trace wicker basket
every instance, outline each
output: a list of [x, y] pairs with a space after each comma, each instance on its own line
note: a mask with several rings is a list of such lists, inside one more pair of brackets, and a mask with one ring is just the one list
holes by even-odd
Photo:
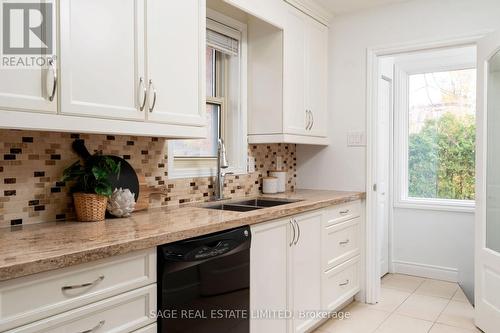
[[94, 222], [103, 221], [105, 217], [106, 210], [108, 198], [105, 196], [96, 194], [78, 193], [74, 193], [73, 196], [76, 213], [78, 221], [83, 222]]

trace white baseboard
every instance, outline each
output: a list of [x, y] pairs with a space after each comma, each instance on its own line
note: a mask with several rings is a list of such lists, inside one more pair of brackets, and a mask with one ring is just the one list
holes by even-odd
[[445, 267], [425, 264], [410, 262], [400, 261], [393, 261], [392, 266], [394, 273], [398, 273], [422, 277], [453, 282], [458, 282], [458, 269], [454, 268]]

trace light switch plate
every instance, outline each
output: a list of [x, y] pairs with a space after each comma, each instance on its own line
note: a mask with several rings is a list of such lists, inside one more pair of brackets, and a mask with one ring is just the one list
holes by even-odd
[[347, 135], [347, 146], [352, 147], [362, 146], [366, 146], [366, 136], [364, 131], [349, 131]]

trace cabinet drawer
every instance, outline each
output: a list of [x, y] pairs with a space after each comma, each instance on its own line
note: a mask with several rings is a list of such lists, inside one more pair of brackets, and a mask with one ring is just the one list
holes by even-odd
[[147, 326], [133, 332], [134, 333], [157, 333], [158, 328], [156, 323], [153, 324], [148, 326]]
[[347, 221], [331, 225], [322, 229], [322, 244], [323, 242], [322, 251], [322, 266], [325, 271], [338, 265], [355, 256], [360, 254], [360, 218], [359, 217]]
[[156, 310], [156, 284], [138, 289], [73, 310], [26, 325], [13, 329], [6, 333], [50, 333], [85, 332], [105, 332], [122, 333], [131, 332], [154, 322], [155, 318], [151, 316], [151, 312], [154, 314]]
[[5, 330], [57, 314], [137, 288], [145, 286], [156, 282], [156, 249], [149, 249], [85, 264], [42, 273], [0, 283], [0, 331]]
[[334, 311], [339, 306], [355, 295], [360, 290], [359, 285], [359, 277], [360, 271], [359, 256], [358, 256], [324, 273], [322, 277], [322, 308], [327, 310]]
[[325, 226], [327, 226], [341, 222], [346, 221], [353, 218], [361, 216], [361, 203], [358, 199], [358, 201], [346, 203], [338, 205], [326, 210], [325, 217]]

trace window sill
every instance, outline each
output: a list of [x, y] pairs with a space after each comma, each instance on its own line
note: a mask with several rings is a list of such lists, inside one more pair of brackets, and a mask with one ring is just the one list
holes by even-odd
[[438, 211], [458, 212], [471, 213], [475, 213], [475, 201], [444, 200], [414, 199], [406, 199], [394, 203], [394, 208], [407, 209], [431, 210]]

